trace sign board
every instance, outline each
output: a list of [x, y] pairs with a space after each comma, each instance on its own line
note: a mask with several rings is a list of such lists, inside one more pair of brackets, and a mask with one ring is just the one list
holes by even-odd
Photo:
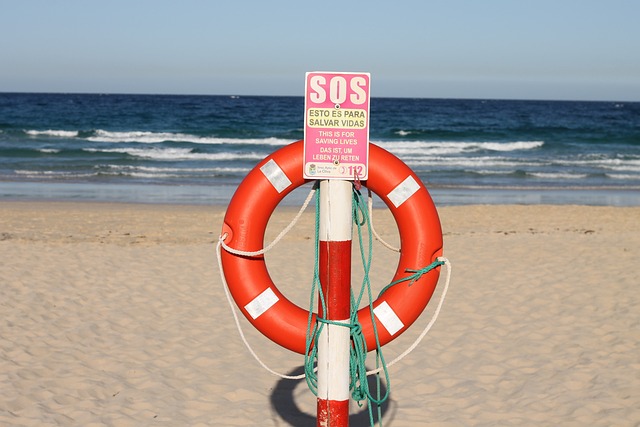
[[307, 72], [306, 76], [305, 93], [304, 160], [304, 179], [319, 179], [364, 180], [368, 179], [370, 86], [370, 73]]

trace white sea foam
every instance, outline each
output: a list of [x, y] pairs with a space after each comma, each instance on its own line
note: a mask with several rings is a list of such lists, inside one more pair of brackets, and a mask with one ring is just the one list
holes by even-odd
[[555, 159], [554, 164], [573, 167], [591, 167], [600, 168], [622, 172], [640, 172], [640, 159], [633, 159], [606, 158], [602, 159]]
[[544, 145], [544, 141], [517, 141], [513, 142], [504, 143], [500, 142], [487, 142], [479, 143], [480, 149], [484, 149], [494, 151], [509, 151], [526, 150], [530, 150], [542, 147]]
[[286, 139], [271, 137], [267, 138], [223, 138], [224, 143], [233, 144], [256, 145], [283, 146], [291, 144], [294, 141], [290, 139]]
[[56, 154], [54, 153], [59, 153], [60, 151], [59, 149], [43, 148], [41, 149], [40, 149], [37, 151], [44, 153], [51, 153]]
[[617, 171], [640, 172], [640, 159], [606, 159], [601, 161], [601, 164], [606, 168]]
[[124, 143], [128, 143], [132, 142], [153, 144], [171, 141], [174, 142], [182, 142], [217, 145], [222, 144], [268, 145], [273, 146], [279, 146], [291, 143], [292, 141], [272, 137], [266, 138], [235, 138], [207, 137], [190, 134], [165, 132], [131, 131], [108, 131], [99, 129], [94, 132], [94, 135], [86, 138], [88, 141], [97, 142]]
[[15, 173], [22, 176], [29, 178], [49, 179], [80, 178], [84, 178], [91, 177], [97, 175], [94, 173], [86, 173], [55, 171], [45, 171], [23, 170], [16, 170]]
[[469, 168], [488, 168], [492, 167], [509, 168], [515, 168], [529, 166], [539, 167], [542, 164], [529, 161], [520, 161], [498, 157], [438, 157], [416, 158], [404, 158], [405, 162], [411, 166], [422, 166], [447, 167], [452, 168], [456, 167]]
[[614, 174], [608, 173], [604, 175], [608, 177], [609, 178], [619, 180], [635, 180], [640, 181], [640, 177], [639, 175], [625, 174]]
[[158, 176], [158, 174], [171, 174], [174, 176], [180, 176], [196, 174], [205, 175], [215, 175], [223, 173], [241, 173], [248, 172], [250, 168], [226, 167], [196, 168], [161, 167], [140, 166], [126, 165], [99, 165], [94, 168], [102, 170], [108, 169], [118, 173], [146, 173], [154, 176]]
[[470, 170], [465, 170], [465, 172], [478, 173], [476, 174], [485, 175], [505, 175], [510, 174], [514, 172], [513, 170], [494, 170], [496, 169], [486, 170], [485, 169], [479, 170], [472, 169]]
[[232, 153], [228, 152], [216, 153], [197, 153], [187, 148], [156, 148], [144, 149], [134, 148], [106, 149], [86, 148], [82, 151], [93, 152], [118, 153], [126, 154], [137, 157], [154, 159], [159, 160], [256, 160], [264, 158], [264, 154], [258, 153]]
[[176, 133], [153, 132], [143, 131], [115, 132], [107, 131], [98, 129], [94, 132], [94, 136], [86, 137], [87, 140], [95, 142], [111, 142], [115, 143], [120, 142], [158, 143], [170, 140], [173, 141], [190, 141], [191, 139], [198, 138], [186, 134]]
[[128, 175], [135, 178], [155, 178], [153, 179], [162, 178], [178, 178], [183, 176], [179, 174], [169, 174], [163, 173], [165, 174], [152, 173], [136, 172], [132, 172], [128, 174]]
[[128, 154], [134, 156], [150, 158], [175, 159], [182, 159], [193, 151], [187, 148], [167, 148], [163, 149], [157, 148], [146, 149], [136, 148], [115, 148], [109, 149], [85, 148], [82, 151], [98, 153], [115, 153]]
[[72, 138], [77, 137], [79, 133], [78, 131], [58, 130], [53, 130], [26, 130], [25, 133], [31, 136], [51, 136], [65, 138]]
[[118, 172], [114, 171], [112, 172], [101, 172], [100, 175], [115, 176], [125, 176], [137, 178], [177, 178], [184, 176], [179, 174], [159, 173], [139, 172], [132, 171], [124, 172]]
[[492, 151], [505, 152], [521, 150], [530, 150], [539, 148], [544, 145], [544, 141], [525, 141], [503, 142], [479, 142], [457, 141], [376, 141], [375, 143], [397, 155], [407, 154], [440, 155], [470, 153], [480, 151]]
[[585, 174], [573, 173], [556, 173], [536, 172], [532, 172], [528, 175], [538, 178], [545, 179], [580, 179], [585, 178], [589, 175]]

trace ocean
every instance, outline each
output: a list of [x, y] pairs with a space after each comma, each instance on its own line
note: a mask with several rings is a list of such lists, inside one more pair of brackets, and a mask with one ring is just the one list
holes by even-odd
[[[256, 163], [278, 148], [303, 137], [304, 97], [78, 94], [0, 93], [0, 200], [64, 200], [155, 203], [226, 204], [241, 181]], [[381, 98], [371, 98], [370, 140], [400, 157], [427, 185], [437, 205], [473, 204], [477, 203], [570, 204], [640, 206], [640, 102], [596, 102]], [[303, 189], [283, 201], [292, 205], [304, 198]]]

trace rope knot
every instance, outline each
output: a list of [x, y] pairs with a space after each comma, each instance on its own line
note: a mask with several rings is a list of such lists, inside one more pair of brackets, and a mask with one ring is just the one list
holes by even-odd
[[425, 274], [434, 269], [446, 263], [439, 258], [430, 264], [420, 269], [405, 269], [405, 272], [410, 273], [410, 275], [392, 282], [381, 290], [378, 295], [379, 299], [387, 290], [396, 285], [405, 281], [409, 281], [408, 286], [411, 286], [417, 281]]
[[362, 332], [362, 328], [361, 324], [357, 321], [357, 317], [356, 320], [356, 321], [350, 325], [351, 331], [351, 335], [354, 337], [359, 337], [363, 335]]
[[421, 269], [405, 269], [405, 272], [411, 273], [413, 274], [402, 280], [406, 280], [410, 279], [409, 287], [415, 282], [421, 278], [422, 276], [435, 268], [439, 266], [444, 265], [444, 261], [437, 260], [425, 267]]

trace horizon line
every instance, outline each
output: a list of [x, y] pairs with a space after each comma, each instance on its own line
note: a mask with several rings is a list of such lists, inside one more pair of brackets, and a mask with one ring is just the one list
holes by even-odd
[[[6, 91], [0, 90], [0, 94], [32, 94], [55, 95], [88, 95], [109, 96], [113, 95], [120, 96], [187, 96], [235, 97], [275, 97], [304, 98], [304, 94], [295, 95], [246, 94], [232, 93], [225, 94], [199, 93], [156, 93], [142, 92], [138, 93], [132, 92], [102, 92], [98, 91], [94, 92], [74, 91]], [[568, 99], [527, 98], [473, 97], [443, 97], [439, 96], [435, 97], [415, 96], [371, 96], [371, 99], [379, 98], [386, 99], [414, 99], [437, 100], [465, 100], [488, 101], [512, 101], [535, 102], [598, 102], [621, 103], [639, 103], [640, 100], [593, 99]]]

